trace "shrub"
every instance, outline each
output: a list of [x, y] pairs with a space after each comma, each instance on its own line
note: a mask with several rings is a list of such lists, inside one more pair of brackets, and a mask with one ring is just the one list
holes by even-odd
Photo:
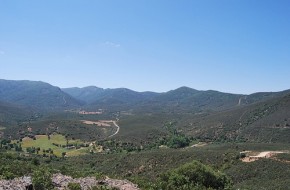
[[81, 185], [78, 183], [69, 183], [68, 186], [69, 190], [81, 190]]
[[37, 166], [40, 165], [40, 162], [38, 158], [34, 157], [32, 160], [33, 165]]
[[97, 180], [101, 180], [105, 178], [105, 175], [102, 173], [97, 172], [95, 175], [96, 179]]
[[192, 162], [184, 165], [178, 168], [168, 172], [162, 175], [159, 180], [160, 185], [161, 186], [157, 189], [170, 190], [201, 189], [213, 189], [222, 190], [231, 188], [231, 181], [227, 178], [225, 174], [215, 171], [211, 168], [196, 161]]
[[32, 182], [34, 189], [39, 190], [49, 190], [53, 189], [52, 180], [52, 175], [48, 169], [46, 168], [39, 168], [38, 170], [34, 170], [32, 177]]
[[173, 148], [182, 148], [188, 146], [190, 141], [189, 140], [189, 139], [183, 136], [174, 136], [170, 139], [169, 140], [167, 144], [168, 147]]

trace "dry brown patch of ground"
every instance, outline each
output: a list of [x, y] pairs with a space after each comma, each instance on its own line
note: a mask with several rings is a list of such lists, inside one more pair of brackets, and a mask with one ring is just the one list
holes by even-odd
[[191, 146], [192, 147], [202, 147], [208, 145], [208, 144], [204, 142], [200, 142]]
[[106, 120], [95, 121], [81, 120], [84, 124], [91, 125], [96, 125], [100, 127], [109, 127], [112, 125], [110, 123], [114, 122], [109, 120], [108, 121]]
[[242, 158], [241, 157], [241, 161], [246, 162], [253, 162], [258, 160], [262, 158], [274, 159], [274, 155], [275, 156], [278, 154], [285, 153], [289, 153], [286, 151], [270, 151], [256, 152], [246, 151], [246, 157]]
[[96, 115], [101, 114], [103, 113], [99, 111], [95, 112], [94, 112], [80, 111], [79, 114], [86, 115]]

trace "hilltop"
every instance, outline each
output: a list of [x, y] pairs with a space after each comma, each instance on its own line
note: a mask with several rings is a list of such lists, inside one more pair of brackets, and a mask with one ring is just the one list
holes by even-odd
[[73, 98], [67, 94], [63, 92], [60, 88], [53, 86], [47, 83], [36, 81], [24, 81], [26, 80], [20, 81], [6, 80], [0, 79], [0, 101], [19, 105], [23, 106], [32, 107], [36, 109], [43, 110], [51, 111], [62, 110], [71, 108], [81, 106], [81, 102]]

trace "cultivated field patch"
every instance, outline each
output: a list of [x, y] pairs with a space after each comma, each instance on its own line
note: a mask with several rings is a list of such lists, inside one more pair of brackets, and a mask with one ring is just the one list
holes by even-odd
[[[39, 154], [43, 154], [43, 151], [50, 149], [53, 150], [53, 154], [59, 157], [62, 156], [62, 152], [66, 152], [66, 155], [71, 156], [76, 156], [81, 155], [86, 153], [88, 149], [87, 147], [76, 149], [75, 145], [79, 145], [83, 143], [82, 141], [78, 140], [68, 140], [62, 135], [56, 134], [58, 135], [51, 135], [50, 138], [46, 135], [36, 135], [34, 140], [31, 138], [27, 137], [23, 138], [22, 143], [22, 147], [26, 149], [27, 148], [31, 147], [40, 148]], [[74, 145], [69, 148], [66, 147], [67, 143], [68, 144], [72, 144]]]
[[84, 124], [91, 125], [96, 125], [100, 127], [109, 127], [112, 125], [110, 124], [114, 122], [110, 120], [105, 120], [93, 121], [85, 120], [81, 120]]

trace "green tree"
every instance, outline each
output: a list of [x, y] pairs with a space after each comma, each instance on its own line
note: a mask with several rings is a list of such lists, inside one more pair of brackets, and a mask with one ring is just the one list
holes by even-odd
[[52, 175], [48, 169], [46, 168], [40, 168], [36, 170], [34, 170], [32, 177], [32, 183], [35, 190], [49, 190], [53, 189], [52, 179]]
[[185, 137], [180, 135], [181, 136], [172, 136], [169, 140], [167, 144], [168, 147], [173, 148], [182, 148], [188, 146], [190, 141], [189, 139]]
[[40, 162], [38, 158], [34, 157], [32, 160], [32, 164], [36, 166], [40, 165]]
[[231, 182], [227, 176], [223, 173], [214, 171], [211, 167], [204, 165], [196, 160], [192, 162], [184, 165], [174, 170], [168, 172], [164, 174], [159, 178], [159, 182], [160, 186], [158, 189], [169, 190], [184, 190], [193, 189], [191, 190], [213, 189], [220, 190], [231, 189]]
[[68, 186], [69, 190], [81, 190], [81, 185], [78, 183], [69, 183]]

